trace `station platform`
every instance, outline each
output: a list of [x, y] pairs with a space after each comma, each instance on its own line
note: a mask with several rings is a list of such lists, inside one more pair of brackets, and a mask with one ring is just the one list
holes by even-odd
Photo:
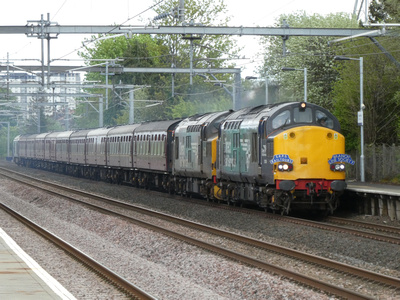
[[73, 295], [68, 292], [63, 286], [44, 270], [8, 236], [4, 230], [0, 228], [0, 299], [5, 300], [11, 299], [15, 300], [34, 299], [76, 299]]
[[400, 186], [396, 185], [378, 184], [374, 183], [362, 182], [347, 182], [347, 189], [350, 191], [362, 193], [368, 193], [384, 195], [391, 196], [400, 197]]
[[376, 216], [385, 216], [389, 217], [391, 221], [400, 221], [400, 186], [396, 185], [379, 184], [366, 182], [347, 182], [348, 185], [345, 194], [350, 196], [352, 201], [358, 206], [358, 213]]

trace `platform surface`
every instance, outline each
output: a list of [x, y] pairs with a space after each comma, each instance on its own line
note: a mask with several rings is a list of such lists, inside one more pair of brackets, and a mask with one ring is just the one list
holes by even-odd
[[377, 194], [387, 195], [399, 197], [400, 195], [400, 186], [396, 185], [392, 185], [380, 184], [364, 182], [347, 182], [347, 190], [353, 191], [356, 192], [361, 192]]
[[0, 228], [0, 300], [41, 299], [77, 299], [67, 291], [63, 286], [44, 270], [9, 237], [4, 230]]

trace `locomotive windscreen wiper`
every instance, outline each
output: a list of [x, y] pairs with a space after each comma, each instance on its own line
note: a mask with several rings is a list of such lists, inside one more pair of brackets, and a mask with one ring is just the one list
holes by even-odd
[[289, 118], [286, 118], [285, 122], [283, 122], [285, 123], [276, 129], [282, 129], [288, 122], [289, 121], [290, 122]]

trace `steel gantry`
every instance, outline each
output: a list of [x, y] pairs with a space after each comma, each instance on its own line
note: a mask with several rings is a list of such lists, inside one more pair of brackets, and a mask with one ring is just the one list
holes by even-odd
[[55, 25], [52, 23], [42, 26], [40, 22], [37, 26], [32, 23], [24, 26], [0, 26], [0, 34], [24, 34], [31, 37], [35, 36], [39, 38], [45, 37], [49, 35], [57, 36], [61, 34], [126, 34], [127, 37], [133, 34], [151, 34], [180, 35], [227, 35], [250, 36], [254, 35], [261, 36], [320, 36], [343, 37], [352, 36], [360, 34], [375, 37], [381, 35], [379, 32], [371, 31], [370, 29], [354, 28], [302, 28], [280, 27], [223, 27], [201, 26], [112, 26], [74, 25]]
[[[48, 77], [53, 71], [63, 69], [65, 72], [77, 70], [83, 67], [59, 66], [50, 66], [51, 62], [50, 57], [50, 40], [57, 38], [61, 34], [87, 34], [120, 35], [124, 35], [128, 38], [136, 34], [181, 35], [185, 37], [212, 35], [251, 36], [280, 36], [286, 39], [291, 36], [323, 36], [341, 38], [341, 37], [362, 36], [372, 38], [383, 35], [384, 30], [373, 30], [362, 28], [292, 28], [287, 26], [277, 27], [221, 27], [205, 26], [198, 24], [187, 23], [183, 22], [183, 10], [180, 19], [182, 26], [121, 26], [117, 25], [113, 26], [73, 25], [60, 25], [50, 21], [50, 17], [47, 13], [47, 21], [42, 14], [40, 20], [27, 21], [27, 25], [23, 26], [0, 26], [0, 34], [24, 34], [28, 37], [35, 37], [42, 40], [42, 54], [40, 67], [30, 66], [0, 66], [0, 71], [6, 68], [8, 72], [13, 67], [33, 72], [37, 71], [41, 71], [42, 75], [42, 88], [44, 91], [44, 77], [46, 64], [44, 60], [44, 40], [48, 40], [47, 47], [47, 71]], [[107, 72], [118, 73], [128, 72], [147, 73], [168, 73], [172, 74], [181, 73], [189, 73], [190, 75], [205, 74], [231, 73], [235, 75], [234, 89], [233, 94], [233, 105], [234, 109], [238, 109], [241, 96], [241, 81], [240, 68], [224, 69], [197, 69], [167, 68], [126, 68], [117, 65], [113, 66], [108, 66]], [[104, 72], [105, 67], [98, 66], [85, 67], [85, 71], [93, 71]], [[47, 80], [48, 85], [51, 80]], [[99, 120], [100, 125], [103, 120]]]

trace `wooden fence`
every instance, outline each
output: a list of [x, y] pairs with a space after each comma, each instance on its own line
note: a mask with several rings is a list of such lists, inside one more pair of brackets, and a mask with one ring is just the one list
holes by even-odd
[[[364, 151], [365, 181], [378, 182], [383, 179], [387, 179], [398, 176], [400, 173], [400, 146], [376, 145], [365, 146]], [[348, 180], [360, 180], [360, 151], [355, 151], [350, 153], [349, 153], [355, 162], [355, 165], [346, 164], [346, 174]]]

